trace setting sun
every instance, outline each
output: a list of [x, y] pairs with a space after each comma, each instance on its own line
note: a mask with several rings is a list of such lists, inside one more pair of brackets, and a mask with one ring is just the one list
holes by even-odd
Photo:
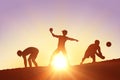
[[54, 68], [55, 69], [59, 70], [64, 69], [66, 69], [67, 65], [67, 61], [65, 57], [61, 54], [59, 54], [55, 56], [53, 60], [52, 65]]

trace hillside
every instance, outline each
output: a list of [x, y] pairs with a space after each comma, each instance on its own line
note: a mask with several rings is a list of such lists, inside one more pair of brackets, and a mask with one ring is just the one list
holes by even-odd
[[89, 63], [89, 64], [78, 65], [69, 67], [69, 69], [60, 71], [56, 71], [49, 67], [45, 67], [31, 68], [20, 68], [12, 69], [0, 70], [0, 80], [120, 80], [120, 59], [112, 59], [114, 60], [110, 60], [99, 62], [97, 62], [93, 64]]

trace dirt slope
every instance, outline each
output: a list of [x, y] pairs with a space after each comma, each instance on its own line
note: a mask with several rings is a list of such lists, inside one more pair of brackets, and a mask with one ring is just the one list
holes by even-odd
[[114, 60], [109, 60], [101, 62], [99, 62], [92, 64], [91, 63], [89, 64], [78, 65], [69, 67], [69, 69], [60, 71], [56, 71], [53, 69], [49, 67], [45, 67], [31, 68], [20, 68], [12, 69], [0, 70], [0, 80], [120, 80], [120, 59], [112, 59]]

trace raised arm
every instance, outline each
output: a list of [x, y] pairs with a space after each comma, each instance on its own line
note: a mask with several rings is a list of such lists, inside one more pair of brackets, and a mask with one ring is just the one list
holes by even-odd
[[59, 35], [55, 35], [53, 32], [53, 28], [50, 28], [49, 30], [53, 37], [59, 37]]

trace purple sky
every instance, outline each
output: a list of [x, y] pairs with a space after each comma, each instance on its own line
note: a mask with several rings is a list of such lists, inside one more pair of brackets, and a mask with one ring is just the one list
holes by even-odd
[[[1, 0], [0, 3], [0, 48], [1, 52], [0, 63], [4, 65], [0, 65], [0, 69], [15, 67], [23, 66], [21, 61], [18, 65], [13, 66], [15, 63], [20, 61], [22, 59], [18, 57], [17, 57], [16, 53], [18, 49], [24, 49], [29, 46], [33, 45], [39, 47], [41, 51], [42, 52], [47, 53], [51, 53], [55, 49], [57, 44], [57, 40], [54, 41], [50, 34], [49, 34], [48, 30], [51, 26], [55, 28], [56, 29], [55, 34], [60, 34], [61, 29], [68, 29], [69, 31], [69, 36], [72, 36], [78, 39], [79, 39], [79, 43], [74, 43], [68, 42], [69, 45], [72, 45], [72, 47], [67, 46], [70, 48], [74, 47], [73, 52], [77, 53], [73, 55], [70, 50], [69, 48], [68, 50], [69, 56], [70, 54], [71, 64], [79, 64], [80, 61], [84, 54], [85, 50], [89, 44], [91, 44], [96, 38], [101, 40], [102, 42], [101, 47], [102, 45], [103, 52], [107, 59], [119, 58], [120, 56], [120, 51], [119, 49], [120, 45], [119, 43], [120, 39], [119, 35], [120, 31], [120, 0]], [[51, 54], [42, 54], [40, 53], [40, 58], [38, 58], [38, 61], [40, 61], [39, 65], [46, 66], [48, 63], [49, 59], [49, 58]], [[109, 48], [106, 47], [105, 44], [107, 41], [111, 41], [113, 45]], [[49, 48], [48, 44], [51, 45], [56, 41], [56, 43], [52, 46], [54, 47]], [[43, 59], [43, 60], [43, 62], [46, 57], [48, 60], [43, 63], [39, 60]], [[48, 52], [43, 49], [47, 48]], [[3, 61], [6, 62], [10, 62], [3, 64]], [[41, 46], [41, 45], [45, 45], [46, 46]], [[43, 58], [41, 56], [45, 56]], [[7, 59], [9, 58], [10, 60]]]

